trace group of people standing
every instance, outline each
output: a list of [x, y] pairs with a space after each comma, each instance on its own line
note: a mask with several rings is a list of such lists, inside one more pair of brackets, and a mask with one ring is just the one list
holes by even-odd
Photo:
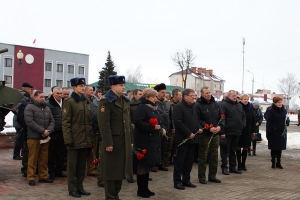
[[[129, 98], [124, 95], [125, 85], [125, 76], [109, 76], [110, 90], [99, 99], [94, 94], [91, 86], [86, 85], [84, 78], [74, 78], [70, 80], [73, 90], [69, 98], [62, 98], [62, 89], [57, 87], [53, 89], [53, 95], [45, 102], [45, 94], [41, 91], [31, 91], [28, 95], [32, 96], [31, 101], [28, 96], [18, 107], [18, 116], [24, 116], [19, 121], [26, 133], [26, 139], [28, 151], [28, 167], [21, 172], [26, 175], [30, 185], [35, 185], [35, 173], [38, 169], [39, 182], [52, 183], [55, 176], [67, 176], [69, 195], [75, 197], [91, 194], [82, 188], [85, 174], [97, 176], [105, 190], [105, 199], [119, 199], [119, 195], [122, 185], [122, 180], [127, 179], [128, 182], [133, 182], [133, 171], [137, 176], [137, 196], [148, 198], [156, 194], [149, 189], [149, 172], [158, 170], [168, 171], [169, 164], [174, 164], [173, 178], [174, 188], [183, 190], [187, 187], [194, 188], [198, 186], [192, 183], [190, 175], [194, 161], [195, 151], [198, 155], [198, 179], [201, 184], [207, 184], [207, 181], [221, 184], [221, 180], [216, 177], [218, 161], [218, 151], [219, 145], [222, 162], [222, 174], [227, 175], [234, 173], [241, 174], [242, 170], [247, 171], [246, 162], [252, 139], [259, 131], [263, 116], [259, 108], [259, 103], [255, 101], [251, 104], [249, 100], [249, 96], [245, 94], [238, 96], [236, 91], [232, 90], [224, 94], [224, 100], [218, 103], [210, 93], [210, 88], [202, 87], [200, 99], [193, 89], [174, 89], [170, 101], [166, 97], [166, 85], [162, 83], [150, 88], [133, 90], [133, 97]], [[282, 105], [282, 98], [273, 98], [274, 103], [265, 113], [267, 121], [267, 135], [272, 158], [272, 168], [282, 168], [281, 161], [281, 150], [286, 149], [286, 138], [281, 135], [286, 129], [286, 111]], [[63, 174], [63, 158], [67, 153], [67, 174]], [[91, 164], [98, 155], [100, 159], [97, 172], [95, 166]], [[253, 155], [256, 155], [256, 143], [253, 142]], [[209, 163], [209, 171], [207, 177], [205, 168]]]

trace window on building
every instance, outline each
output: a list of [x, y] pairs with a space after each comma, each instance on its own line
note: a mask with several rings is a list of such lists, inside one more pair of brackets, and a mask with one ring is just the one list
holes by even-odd
[[78, 74], [84, 74], [84, 67], [80, 66], [79, 65], [79, 69]]
[[68, 73], [74, 73], [74, 65], [68, 65]]
[[7, 85], [8, 84], [12, 84], [12, 76], [8, 76], [4, 75], [4, 79]]
[[52, 71], [52, 63], [47, 63], [46, 61], [45, 66], [45, 71]]
[[5, 58], [5, 67], [12, 67], [12, 59], [10, 58]]
[[57, 64], [57, 72], [63, 72], [63, 64]]
[[63, 81], [61, 80], [56, 80], [56, 86], [58, 87], [62, 87], [63, 83]]
[[51, 79], [45, 79], [45, 85], [44, 83], [45, 87], [51, 87]]
[[69, 81], [67, 81], [67, 87], [70, 88], [71, 88], [71, 82]]

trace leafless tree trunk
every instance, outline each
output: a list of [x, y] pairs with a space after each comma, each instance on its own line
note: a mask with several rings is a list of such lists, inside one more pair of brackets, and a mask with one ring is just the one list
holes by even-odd
[[289, 105], [290, 99], [299, 94], [300, 92], [299, 84], [295, 77], [295, 75], [291, 73], [287, 73], [287, 76], [281, 79], [279, 79], [278, 87], [281, 93], [285, 94], [285, 98], [287, 101], [287, 112], [289, 109]]
[[187, 49], [186, 48], [185, 52], [176, 52], [171, 58], [175, 65], [178, 66], [181, 71], [182, 80], [183, 84], [183, 88], [187, 88], [186, 87], [187, 76], [190, 69], [193, 64], [194, 59], [195, 61], [195, 57], [193, 54], [191, 50]]
[[142, 79], [142, 75], [141, 68], [143, 67], [139, 66], [137, 68], [133, 69], [128, 69], [126, 73], [127, 74], [126, 79], [126, 81], [134, 83], [141, 83]]

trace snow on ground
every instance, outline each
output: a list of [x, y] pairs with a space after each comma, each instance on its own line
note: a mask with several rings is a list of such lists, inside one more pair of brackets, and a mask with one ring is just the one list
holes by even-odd
[[290, 121], [294, 122], [298, 122], [298, 115], [296, 114], [291, 114], [289, 115]]
[[[300, 142], [299, 144], [300, 138], [300, 132], [289, 132], [288, 130], [287, 137], [287, 149], [300, 149]], [[266, 147], [267, 149], [268, 141], [266, 138], [266, 132], [264, 131], [260, 131], [261, 135], [262, 135], [262, 139], [261, 144], [266, 145]]]

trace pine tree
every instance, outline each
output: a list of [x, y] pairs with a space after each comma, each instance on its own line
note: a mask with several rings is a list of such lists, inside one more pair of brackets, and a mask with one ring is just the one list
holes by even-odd
[[108, 51], [108, 56], [105, 65], [99, 73], [98, 89], [101, 89], [103, 93], [103, 94], [107, 92], [110, 88], [108, 81], [108, 77], [111, 75], [116, 75], [117, 73], [118, 72], [114, 71], [115, 66], [114, 63], [111, 58], [110, 51]]

